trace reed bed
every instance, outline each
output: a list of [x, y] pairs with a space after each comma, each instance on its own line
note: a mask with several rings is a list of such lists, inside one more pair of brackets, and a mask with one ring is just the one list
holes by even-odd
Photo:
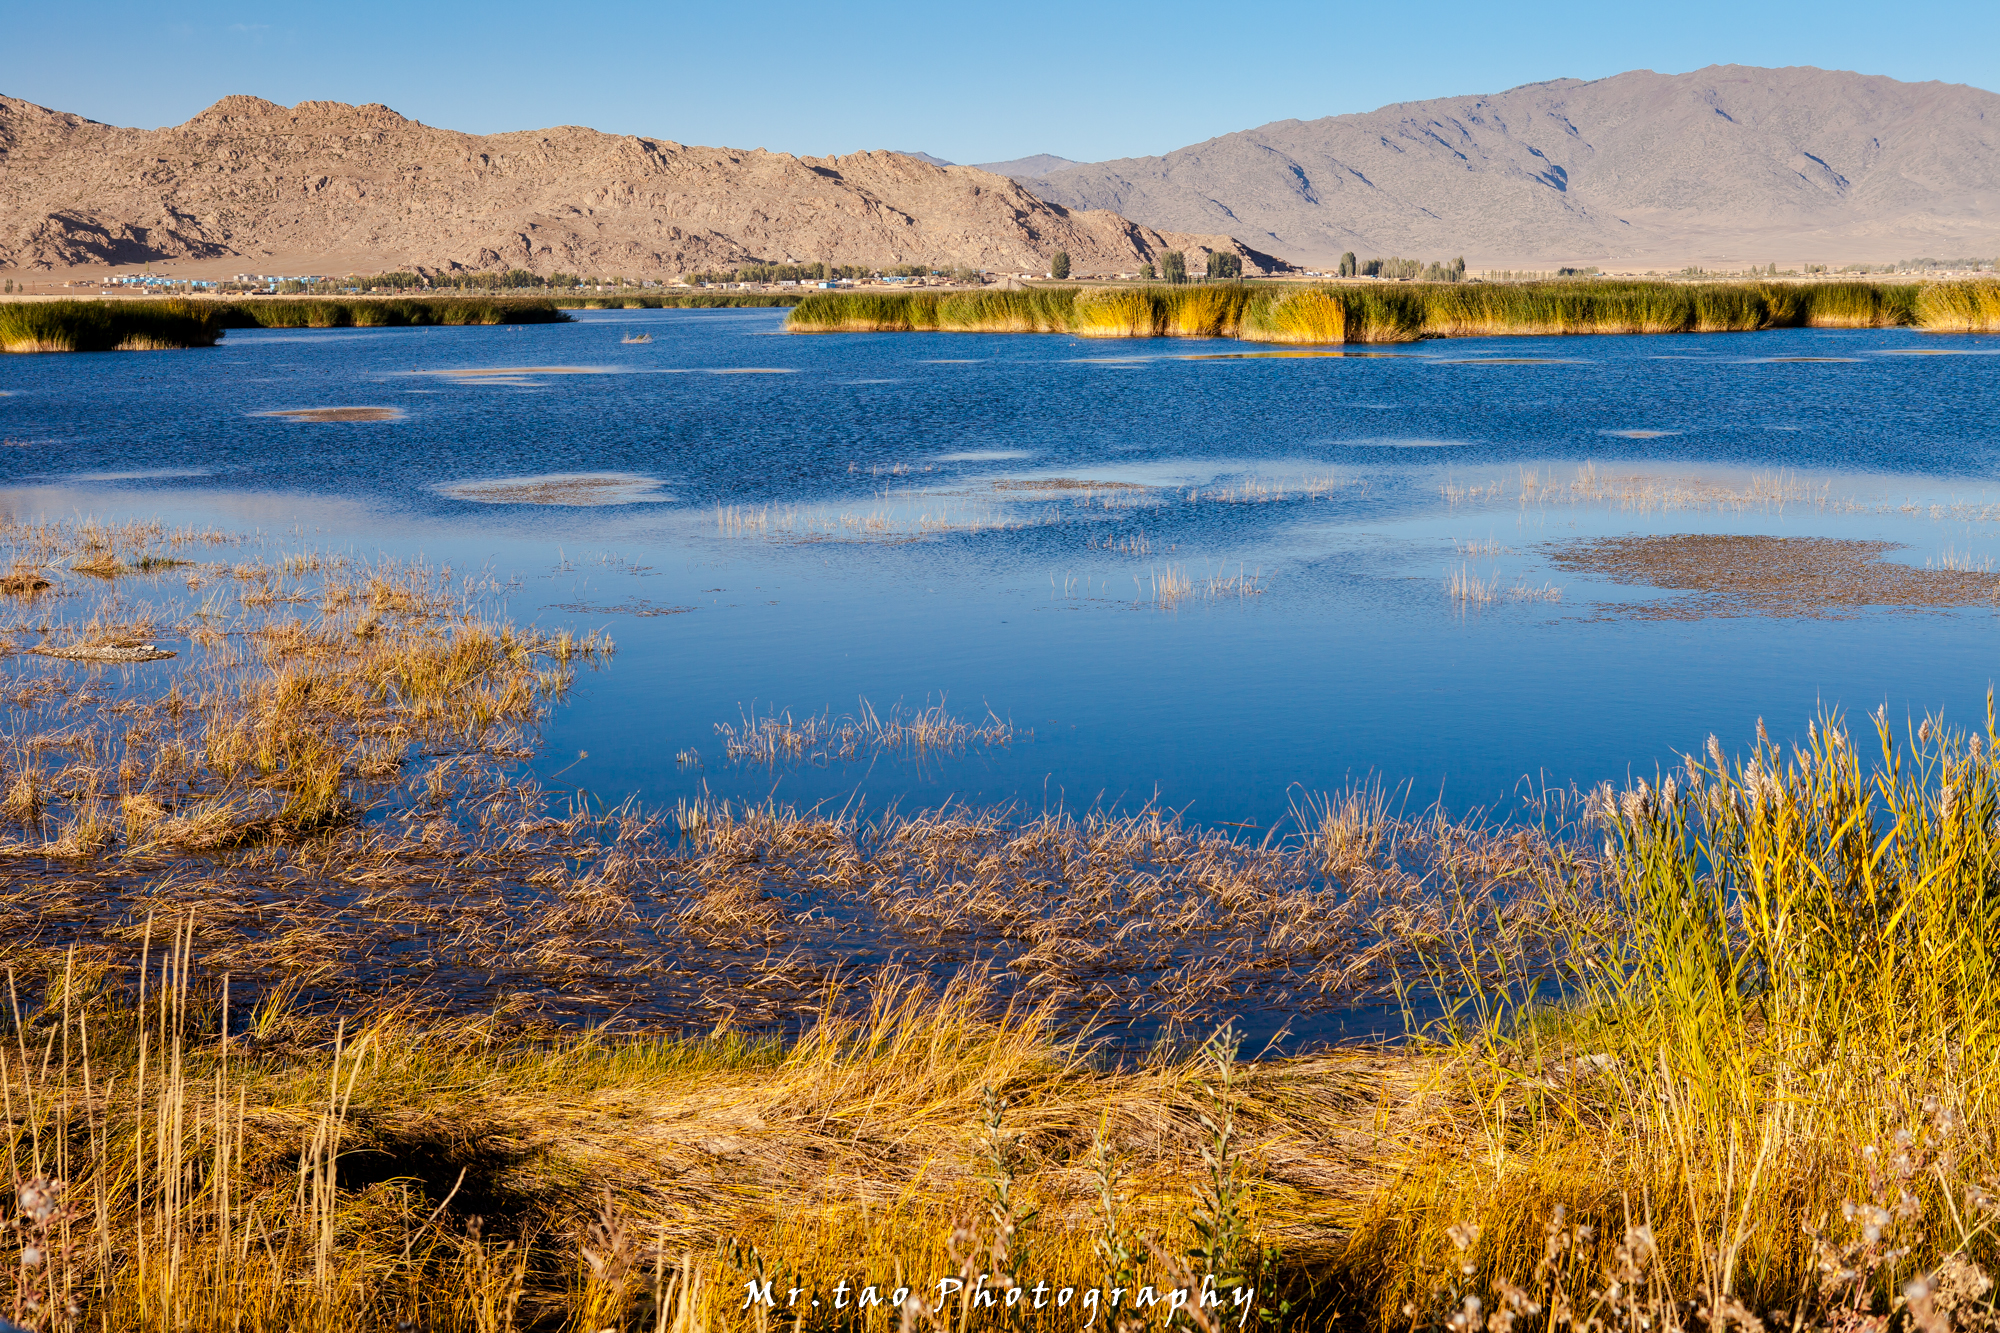
[[231, 328], [306, 328], [529, 324], [567, 321], [570, 317], [544, 298], [441, 297], [343, 300], [326, 298], [225, 301], [202, 299], [163, 299], [96, 301], [13, 301], [0, 303], [0, 352], [58, 352], [183, 349], [214, 346]]
[[548, 299], [560, 309], [699, 309], [748, 308], [790, 308], [805, 299], [805, 292], [702, 292], [659, 294], [592, 295], [555, 296]]
[[570, 317], [549, 298], [452, 296], [424, 298], [329, 298], [257, 299], [220, 303], [224, 328], [310, 328], [513, 325], [569, 322]]
[[1042, 332], [1084, 337], [1217, 337], [1296, 344], [1394, 343], [1434, 337], [1715, 332], [1800, 327], [1914, 327], [1976, 331], [1994, 327], [2000, 283], [1878, 284], [1678, 283], [1633, 281], [1519, 283], [1401, 283], [1377, 286], [1209, 284], [1115, 288], [1039, 288], [1023, 291], [966, 293], [810, 293], [786, 320], [793, 332], [918, 331]]
[[2000, 332], [2000, 281], [1990, 280], [1971, 281], [1929, 284], [1922, 288], [1916, 299], [1916, 320], [1922, 327], [1955, 332]]
[[9, 353], [156, 350], [213, 346], [221, 337], [225, 326], [221, 310], [212, 303], [184, 300], [136, 302], [60, 301], [13, 301], [0, 303], [0, 350]]
[[[1732, 760], [1714, 738], [1678, 772], [1594, 800], [1607, 863], [1601, 889], [1523, 916], [1525, 935], [1496, 949], [1490, 931], [1442, 942], [1432, 966], [1465, 976], [1464, 1006], [1427, 1049], [1445, 1061], [1454, 1124], [1357, 1228], [1348, 1258], [1383, 1324], [1445, 1320], [1471, 1295], [1519, 1314], [1526, 1299], [1551, 1316], [1634, 1300], [1620, 1327], [1842, 1327], [1985, 1328], [1992, 1319], [1995, 1201], [1995, 942], [2000, 905], [1991, 889], [2000, 794], [1991, 708], [1983, 733], [1952, 733], [1930, 719], [1904, 738], [1877, 716], [1865, 752], [1839, 719], [1822, 719], [1789, 751], [1760, 734], [1747, 755]], [[1561, 960], [1555, 976], [1502, 961], [1540, 955]], [[1575, 1272], [1626, 1272], [1623, 1295]], [[1538, 935], [1552, 921], [1564, 922], [1557, 940]]]

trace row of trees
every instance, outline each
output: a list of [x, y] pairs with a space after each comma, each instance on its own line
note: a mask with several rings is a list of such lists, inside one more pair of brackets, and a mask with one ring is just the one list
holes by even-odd
[[1422, 261], [1394, 256], [1359, 261], [1355, 253], [1350, 251], [1342, 255], [1338, 271], [1340, 277], [1370, 276], [1393, 280], [1414, 279], [1449, 282], [1463, 281], [1466, 275], [1466, 262], [1462, 256], [1446, 261], [1433, 261], [1427, 265]]
[[[1183, 252], [1176, 250], [1162, 253], [1157, 267], [1152, 261], [1142, 265], [1138, 273], [1141, 278], [1179, 284], [1188, 281], [1186, 257]], [[1241, 256], [1232, 252], [1212, 252], [1207, 255], [1206, 276], [1211, 279], [1226, 280], [1240, 279], [1243, 271]], [[1062, 281], [1070, 277], [1072, 266], [1067, 251], [1057, 251], [1049, 260], [1049, 277]]]

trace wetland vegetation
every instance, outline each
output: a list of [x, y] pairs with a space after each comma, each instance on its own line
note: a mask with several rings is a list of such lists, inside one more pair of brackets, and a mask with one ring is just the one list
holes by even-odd
[[[657, 812], [556, 796], [526, 766], [576, 676], [611, 661], [608, 639], [510, 625], [490, 576], [281, 548], [221, 531], [74, 522], [5, 528], [0, 953], [9, 977], [0, 1059], [7, 1230], [0, 1234], [0, 1310], [33, 1328], [852, 1329], [961, 1333], [984, 1327], [1392, 1328], [1457, 1333], [1992, 1327], [1999, 1199], [2000, 724], [1967, 733], [1820, 717], [1797, 748], [1711, 739], [1678, 770], [1628, 787], [1549, 797], [1509, 824], [1409, 812], [1374, 787], [1298, 799], [1284, 828], [1241, 836], [1148, 810], [1132, 815], [948, 808], [902, 815], [701, 801]], [[834, 720], [749, 717], [717, 734], [764, 757], [825, 746], [1007, 744], [1011, 728], [925, 713]], [[1220, 1023], [1251, 991], [1299, 1020], [1373, 1003], [1404, 1015], [1405, 1041], [1275, 1058]], [[1622, 571], [1700, 582], [1709, 556], [1629, 547], [1598, 554]]]
[[808, 294], [785, 325], [794, 332], [891, 331], [1037, 332], [1089, 337], [1230, 337], [1263, 342], [1316, 344], [1409, 342], [1422, 338], [1601, 333], [1689, 333], [1807, 327], [1850, 328], [1912, 326], [1943, 331], [2000, 330], [2000, 282], [1886, 283], [1684, 283], [1597, 280], [1504, 284], [1445, 282], [1384, 285], [1220, 284], [1091, 288], [1053, 287], [1016, 291]]
[[105, 301], [12, 301], [0, 303], [0, 351], [20, 353], [174, 349], [213, 346], [231, 328], [317, 328], [491, 325], [564, 322], [570, 317], [545, 298], [446, 297], [334, 298], [166, 299], [120, 299]]

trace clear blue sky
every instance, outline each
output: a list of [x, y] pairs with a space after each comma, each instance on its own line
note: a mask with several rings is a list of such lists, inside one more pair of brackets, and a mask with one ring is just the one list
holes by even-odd
[[2000, 89], [2000, 4], [1993, 0], [1917, 0], [1887, 7], [1844, 0], [1697, 0], [1685, 4], [1477, 3], [1449, 0], [1411, 6], [1308, 0], [1122, 5], [1093, 0], [981, 0], [919, 4], [904, 0], [777, 0], [765, 3], [482, 3], [363, 0], [339, 4], [95, 3], [13, 5], [1, 39], [0, 92], [111, 123], [149, 128], [181, 122], [226, 93], [250, 93], [288, 104], [307, 99], [384, 103], [428, 124], [485, 133], [569, 123], [688, 142], [817, 154], [872, 148], [918, 149], [965, 163], [1047, 152], [1082, 160], [1155, 153], [1261, 123], [1371, 109], [1390, 102], [1495, 90], [1556, 77], [1596, 78], [1639, 67], [1677, 73], [1716, 63], [1818, 66]]

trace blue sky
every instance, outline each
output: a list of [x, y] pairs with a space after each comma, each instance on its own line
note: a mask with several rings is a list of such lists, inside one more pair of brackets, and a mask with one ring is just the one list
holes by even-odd
[[916, 149], [965, 163], [1047, 152], [1082, 160], [1154, 153], [1277, 119], [1318, 117], [1437, 96], [1490, 91], [1556, 77], [1596, 78], [1639, 67], [1679, 73], [1711, 64], [1810, 65], [2000, 89], [2000, 2], [1923, 0], [1897, 5], [1699, 0], [1681, 5], [1433, 2], [1419, 7], [1303, 0], [1123, 5], [1077, 0], [921, 4], [903, 0], [705, 4], [390, 3], [358, 0], [345, 4], [115, 3], [18, 6], [6, 25], [0, 92], [111, 123], [149, 127], [178, 123], [225, 94], [244, 91], [288, 104], [307, 99], [383, 103], [429, 124], [483, 133], [568, 123], [688, 142], [817, 154], [872, 148]]

